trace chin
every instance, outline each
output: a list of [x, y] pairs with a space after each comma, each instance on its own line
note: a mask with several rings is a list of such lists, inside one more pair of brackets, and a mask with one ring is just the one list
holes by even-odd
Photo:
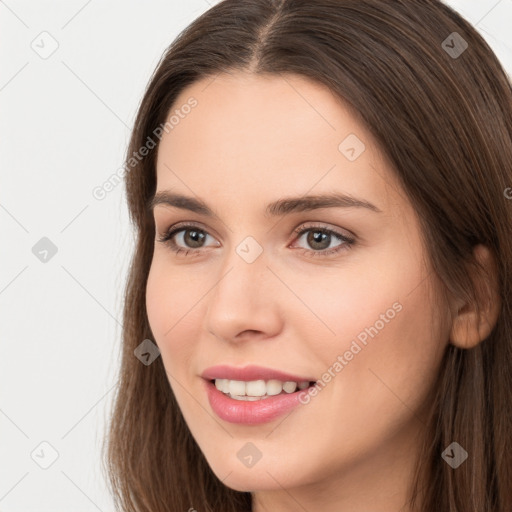
[[300, 484], [294, 471], [293, 468], [283, 467], [269, 462], [264, 462], [263, 459], [259, 461], [252, 467], [247, 467], [235, 457], [233, 460], [214, 461], [213, 465], [209, 459], [208, 464], [216, 476], [223, 484], [232, 489], [241, 492], [268, 491], [294, 487]]
[[230, 473], [228, 477], [224, 477], [223, 484], [232, 489], [241, 492], [245, 492], [266, 491], [282, 489], [284, 487], [288, 488], [291, 483], [287, 481], [283, 483], [279, 480], [280, 485], [263, 469], [256, 471], [254, 468], [246, 470], [237, 470]]

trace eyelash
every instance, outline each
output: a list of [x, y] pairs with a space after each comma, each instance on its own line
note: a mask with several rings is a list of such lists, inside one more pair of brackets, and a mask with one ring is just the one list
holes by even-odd
[[[344, 243], [334, 248], [317, 251], [300, 248], [298, 250], [302, 251], [302, 254], [307, 254], [311, 257], [326, 257], [340, 252], [344, 250], [348, 250], [355, 244], [355, 239], [346, 236], [337, 231], [320, 226], [309, 226], [306, 228], [298, 228], [293, 231], [299, 239], [305, 233], [315, 230], [322, 233], [334, 236]], [[161, 236], [157, 240], [161, 243], [168, 245], [175, 254], [181, 254], [186, 257], [190, 253], [195, 253], [196, 256], [202, 249], [183, 249], [177, 245], [173, 238], [176, 234], [182, 231], [187, 231], [191, 228], [202, 233], [208, 234], [206, 231], [193, 224], [181, 224], [169, 229]]]

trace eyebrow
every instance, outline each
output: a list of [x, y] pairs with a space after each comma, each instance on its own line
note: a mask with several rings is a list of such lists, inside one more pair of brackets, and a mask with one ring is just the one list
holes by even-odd
[[[282, 216], [297, 212], [301, 212], [324, 208], [342, 207], [347, 208], [355, 207], [368, 209], [378, 213], [383, 213], [377, 206], [365, 200], [356, 198], [348, 195], [337, 193], [330, 194], [283, 198], [268, 204], [265, 210], [265, 216], [270, 217]], [[206, 203], [197, 198], [186, 196], [168, 191], [156, 192], [153, 197], [148, 200], [147, 207], [150, 212], [158, 205], [164, 205], [186, 210], [209, 217], [216, 216]]]

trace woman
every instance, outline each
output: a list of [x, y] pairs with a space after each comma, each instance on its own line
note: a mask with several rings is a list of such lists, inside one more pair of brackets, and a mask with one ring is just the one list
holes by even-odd
[[142, 99], [127, 155], [127, 200], [137, 239], [125, 296], [123, 352], [119, 385], [108, 438], [107, 469], [120, 508], [129, 511], [349, 511], [500, 512], [512, 509], [512, 201], [512, 91], [510, 81], [487, 44], [465, 20], [439, 1], [331, 0], [226, 0], [211, 8], [177, 37], [159, 64]]

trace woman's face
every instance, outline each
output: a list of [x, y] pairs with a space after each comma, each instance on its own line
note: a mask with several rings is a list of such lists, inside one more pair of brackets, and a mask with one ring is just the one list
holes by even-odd
[[[173, 105], [172, 129], [162, 137], [157, 160], [157, 195], [153, 210], [157, 235], [147, 288], [147, 313], [171, 386], [189, 428], [217, 477], [236, 490], [278, 493], [285, 487], [297, 500], [331, 484], [331, 496], [353, 492], [359, 484], [368, 493], [368, 477], [379, 491], [388, 488], [391, 501], [409, 476], [424, 424], [424, 407], [449, 337], [449, 318], [439, 283], [427, 263], [417, 216], [370, 133], [348, 108], [325, 87], [294, 75], [266, 78], [236, 72], [197, 82], [184, 90]], [[157, 241], [173, 228], [181, 228], [166, 242]], [[240, 399], [245, 391], [254, 398]], [[199, 201], [207, 207], [192, 208]]]

